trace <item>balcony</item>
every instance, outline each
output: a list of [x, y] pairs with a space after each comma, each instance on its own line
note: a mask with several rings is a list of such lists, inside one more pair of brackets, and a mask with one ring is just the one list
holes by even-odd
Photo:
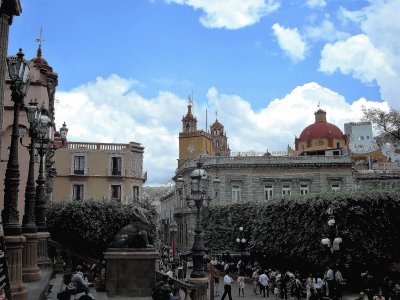
[[84, 176], [89, 174], [89, 168], [85, 168], [75, 169], [74, 167], [70, 167], [70, 170], [69, 175], [73, 175]]
[[107, 168], [106, 173], [109, 176], [126, 176], [126, 173], [127, 175], [126, 169], [117, 169], [113, 168], [109, 167], [111, 168]]

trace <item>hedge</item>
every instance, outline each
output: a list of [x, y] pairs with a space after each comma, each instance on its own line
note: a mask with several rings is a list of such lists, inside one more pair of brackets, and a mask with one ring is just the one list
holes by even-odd
[[156, 236], [157, 229], [156, 228], [158, 214], [155, 208], [151, 205], [146, 203], [139, 206], [118, 204], [114, 201], [94, 200], [88, 200], [86, 201], [79, 201], [56, 203], [51, 204], [47, 211], [47, 224], [52, 239], [74, 250], [94, 258], [101, 259], [103, 251], [122, 227], [128, 224], [133, 220], [136, 213], [140, 211], [144, 214], [149, 221], [150, 227], [149, 240], [153, 243], [157, 243]]
[[[253, 256], [263, 259], [271, 266], [284, 267], [288, 264], [294, 264], [298, 267], [308, 266], [308, 269], [319, 268], [328, 263], [339, 263], [349, 268], [356, 269], [380, 267], [386, 267], [393, 262], [400, 260], [400, 190], [394, 190], [380, 191], [374, 190], [349, 192], [333, 192], [316, 195], [302, 196], [296, 196], [276, 199], [268, 202], [252, 202], [212, 206], [207, 210], [203, 210], [205, 237], [205, 244], [211, 250], [232, 249], [239, 250], [236, 240], [239, 235], [239, 227], [244, 226], [244, 234], [247, 240], [246, 250], [251, 252]], [[339, 236], [343, 239], [340, 249], [333, 254], [325, 247], [321, 245], [321, 239], [330, 235], [332, 228], [327, 225], [328, 217], [326, 211], [329, 206], [333, 208]]]

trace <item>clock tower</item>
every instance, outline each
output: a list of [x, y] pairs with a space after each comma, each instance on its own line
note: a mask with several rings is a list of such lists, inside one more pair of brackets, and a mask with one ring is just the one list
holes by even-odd
[[197, 130], [197, 119], [193, 116], [192, 112], [193, 102], [190, 96], [188, 102], [188, 110], [186, 115], [182, 119], [182, 132], [179, 133], [179, 151], [178, 168], [189, 158], [195, 158], [204, 153], [211, 155], [212, 153], [212, 140], [211, 135], [206, 132], [202, 130]]

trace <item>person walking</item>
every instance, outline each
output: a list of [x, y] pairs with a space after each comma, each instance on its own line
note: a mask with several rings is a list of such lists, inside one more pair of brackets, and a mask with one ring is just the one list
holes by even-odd
[[252, 275], [252, 281], [253, 291], [253, 295], [258, 295], [257, 290], [258, 283], [259, 277], [259, 269], [255, 269]]
[[231, 276], [230, 275], [229, 271], [230, 270], [226, 271], [226, 275], [224, 277], [224, 292], [222, 296], [221, 300], [224, 300], [226, 296], [227, 294], [229, 298], [229, 300], [232, 300], [231, 291], [231, 285], [233, 280]]
[[215, 268], [214, 267], [213, 275], [214, 281], [215, 297], [219, 297], [220, 296], [219, 287], [219, 273], [217, 269]]
[[266, 273], [266, 271], [264, 271], [263, 274], [261, 274], [259, 278], [260, 288], [260, 296], [263, 296], [265, 298], [267, 293], [267, 297], [269, 297], [269, 292], [268, 285], [269, 279]]
[[239, 283], [238, 292], [238, 296], [240, 297], [241, 293], [244, 298], [244, 293], [245, 281], [242, 273], [241, 272], [237, 279], [238, 285]]

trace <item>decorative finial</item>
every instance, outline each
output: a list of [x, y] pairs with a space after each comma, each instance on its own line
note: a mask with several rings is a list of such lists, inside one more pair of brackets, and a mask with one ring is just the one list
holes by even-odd
[[42, 32], [43, 34], [42, 26], [40, 29], [40, 33], [39, 38], [36, 39], [36, 42], [38, 42], [38, 44], [37, 57], [42, 57], [42, 53], [41, 48], [42, 43], [44, 40], [42, 37]]
[[218, 111], [216, 109], [215, 113], [216, 117], [216, 120], [218, 120]]

